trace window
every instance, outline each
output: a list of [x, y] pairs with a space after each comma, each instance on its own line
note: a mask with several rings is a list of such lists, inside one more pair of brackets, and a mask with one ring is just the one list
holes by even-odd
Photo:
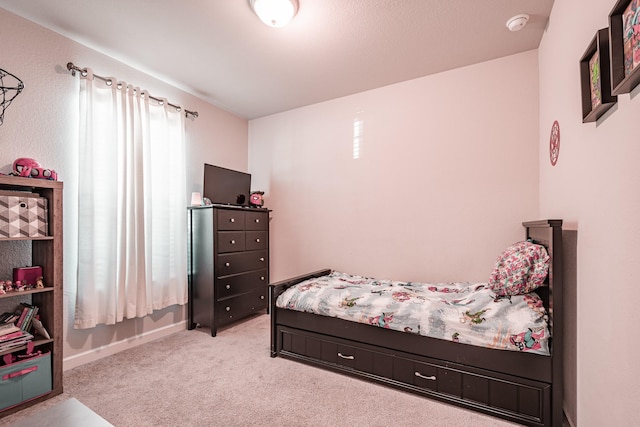
[[96, 76], [88, 68], [80, 80], [80, 118], [78, 210], [78, 277], [76, 309], [74, 327], [82, 329], [102, 324], [114, 324], [127, 318], [142, 317], [173, 304], [185, 304], [187, 299], [186, 232], [186, 184], [184, 140], [184, 116], [166, 102], [155, 102], [146, 92], [125, 83]]

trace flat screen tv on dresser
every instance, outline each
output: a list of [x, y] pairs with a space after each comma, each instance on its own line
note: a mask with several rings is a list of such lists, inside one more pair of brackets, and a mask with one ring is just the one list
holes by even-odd
[[204, 163], [203, 197], [208, 198], [214, 204], [246, 206], [248, 203], [251, 185], [251, 174]]

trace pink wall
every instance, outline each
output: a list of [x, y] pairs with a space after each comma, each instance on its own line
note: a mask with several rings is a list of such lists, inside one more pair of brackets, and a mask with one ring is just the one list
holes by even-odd
[[[575, 370], [577, 394], [567, 407], [573, 425], [588, 426], [630, 426], [638, 424], [636, 412], [640, 396], [640, 366], [638, 359], [640, 344], [633, 336], [638, 309], [634, 293], [637, 287], [637, 249], [640, 243], [640, 192], [637, 188], [640, 181], [638, 124], [640, 120], [640, 86], [631, 93], [619, 96], [617, 105], [596, 123], [583, 124], [580, 97], [579, 61], [597, 30], [608, 27], [608, 16], [616, 1], [586, 3], [578, 0], [555, 2], [547, 31], [539, 48], [540, 80], [540, 215], [563, 217], [577, 233], [575, 273], [577, 285], [573, 302], [578, 321], [573, 344], [576, 361], [569, 368]], [[552, 167], [548, 159], [549, 131], [554, 120], [558, 120], [561, 128], [561, 149], [557, 165]]]
[[[538, 219], [538, 102], [537, 51], [524, 53], [398, 84], [250, 121], [249, 126], [249, 168], [253, 175], [254, 189], [265, 189], [266, 206], [272, 209], [271, 261], [272, 281], [324, 267], [383, 278], [411, 280], [487, 280], [495, 259], [503, 247], [523, 237], [522, 220]], [[363, 134], [359, 159], [353, 159], [354, 119], [363, 120]]]
[[[248, 151], [248, 125], [247, 121], [217, 108], [135, 69], [12, 14], [0, 8], [1, 67], [23, 79], [25, 88], [6, 111], [4, 124], [0, 128], [0, 172], [10, 173], [12, 162], [19, 157], [34, 157], [47, 167], [55, 169], [65, 184], [64, 204], [65, 338], [64, 349], [66, 369], [172, 331], [172, 328], [185, 329], [185, 306], [174, 306], [142, 319], [130, 320], [116, 326], [102, 326], [89, 330], [78, 331], [71, 328], [75, 307], [75, 257], [77, 234], [77, 215], [75, 190], [78, 178], [75, 174], [75, 144], [77, 140], [77, 93], [78, 77], [73, 78], [66, 69], [66, 63], [70, 61], [81, 67], [92, 67], [97, 74], [116, 77], [146, 89], [154, 96], [166, 97], [171, 102], [199, 112], [200, 118], [186, 121], [187, 157], [190, 165], [187, 185], [188, 191], [201, 191], [204, 161], [246, 171]], [[0, 260], [0, 272], [10, 268]]]
[[[134, 69], [0, 9], [0, 38], [2, 42], [2, 67], [24, 79], [27, 88], [8, 109], [0, 133], [0, 170], [6, 173], [15, 157], [32, 156], [58, 171], [65, 182], [65, 230], [66, 318], [73, 316], [75, 231], [73, 153], [76, 80], [63, 69], [68, 60], [140, 85], [153, 93], [200, 112], [200, 119], [187, 123], [188, 157], [191, 166], [188, 191], [200, 191], [203, 161], [253, 173], [255, 189], [265, 189], [267, 206], [272, 209], [272, 280], [327, 266], [351, 272], [407, 280], [485, 280], [499, 250], [522, 236], [521, 220], [553, 217], [564, 218], [568, 228], [576, 230], [569, 274], [579, 283], [573, 294], [573, 312], [579, 320], [573, 333], [570, 390], [564, 405], [574, 426], [634, 425], [635, 405], [640, 397], [640, 368], [637, 361], [640, 345], [633, 337], [634, 299], [629, 297], [635, 275], [635, 251], [640, 241], [640, 193], [633, 188], [640, 180], [640, 146], [635, 128], [640, 113], [639, 88], [619, 98], [618, 105], [597, 123], [581, 124], [578, 61], [597, 29], [606, 27], [613, 1], [585, 7], [584, 2], [569, 0], [556, 3], [540, 49], [322, 103], [247, 122]], [[66, 328], [65, 344], [66, 368], [85, 358], [105, 356], [116, 343], [141, 340], [185, 322], [182, 306], [114, 327], [97, 328], [89, 333]], [[561, 125], [561, 152], [555, 168], [548, 161], [548, 134], [554, 119]], [[353, 159], [353, 125], [356, 118], [364, 121], [360, 158]]]

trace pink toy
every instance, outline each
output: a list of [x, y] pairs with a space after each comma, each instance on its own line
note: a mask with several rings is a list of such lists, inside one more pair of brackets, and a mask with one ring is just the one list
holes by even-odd
[[53, 180], [57, 180], [57, 174], [54, 170], [42, 168], [40, 164], [35, 159], [29, 158], [17, 158], [13, 164], [13, 174], [22, 177], [29, 177], [41, 179]]

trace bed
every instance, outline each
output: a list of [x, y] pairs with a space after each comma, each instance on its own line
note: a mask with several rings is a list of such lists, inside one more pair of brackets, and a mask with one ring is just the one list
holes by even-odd
[[[400, 389], [529, 426], [561, 427], [563, 418], [562, 347], [563, 330], [562, 321], [562, 219], [523, 222], [525, 237], [521, 243], [545, 248], [548, 273], [537, 275], [541, 286], [520, 296], [531, 309], [539, 314], [532, 317], [536, 325], [498, 328], [510, 330], [499, 340], [504, 346], [467, 339], [465, 331], [457, 335], [450, 329], [439, 330], [430, 326], [437, 323], [432, 317], [414, 320], [398, 315], [399, 310], [392, 310], [400, 319], [401, 328], [392, 329], [391, 318], [359, 312], [345, 318], [338, 317], [333, 309], [322, 314], [313, 313], [326, 304], [307, 299], [296, 287], [319, 292], [324, 287], [338, 288], [341, 292], [350, 287], [357, 288], [365, 278], [325, 269], [274, 283], [269, 285], [269, 311], [271, 318], [271, 357], [283, 357]], [[427, 293], [432, 292], [449, 307], [457, 304], [458, 320], [462, 328], [473, 329], [497, 310], [483, 310], [469, 304], [478, 298], [467, 287], [486, 292], [488, 284], [460, 284], [427, 284]], [[412, 288], [414, 284], [373, 279], [372, 288], [367, 294], [393, 294], [397, 299], [422, 303], [427, 297]], [[346, 312], [366, 299], [364, 294], [342, 294], [337, 298], [341, 311]], [[518, 298], [510, 295], [495, 295], [495, 288], [491, 287], [495, 305], [509, 306]], [[422, 332], [420, 325], [426, 330], [436, 329], [434, 337]], [[447, 311], [436, 307], [429, 304], [433, 311]], [[455, 294], [451, 298], [444, 298], [444, 294]], [[516, 329], [524, 327], [528, 334]], [[522, 316], [512, 313], [509, 318]], [[336, 279], [344, 285], [336, 285]]]

